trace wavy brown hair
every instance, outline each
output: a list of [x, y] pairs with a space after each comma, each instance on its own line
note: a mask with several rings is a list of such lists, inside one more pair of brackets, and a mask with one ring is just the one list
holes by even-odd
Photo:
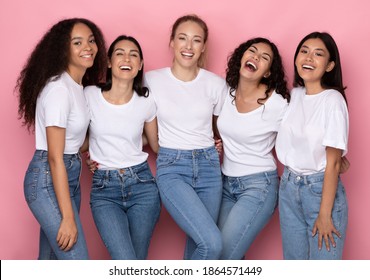
[[23, 125], [27, 126], [28, 130], [35, 125], [35, 116], [37, 99], [40, 93], [47, 83], [51, 78], [58, 79], [63, 72], [67, 70], [70, 59], [70, 50], [71, 32], [76, 23], [82, 23], [89, 27], [93, 33], [98, 50], [94, 62], [93, 66], [87, 69], [82, 81], [83, 86], [97, 84], [104, 79], [107, 62], [106, 56], [105, 41], [102, 33], [98, 27], [92, 22], [83, 18], [72, 18], [63, 20], [55, 24], [49, 29], [38, 43], [30, 55], [17, 80], [15, 89], [19, 91], [19, 98], [18, 111], [19, 119], [23, 119]]

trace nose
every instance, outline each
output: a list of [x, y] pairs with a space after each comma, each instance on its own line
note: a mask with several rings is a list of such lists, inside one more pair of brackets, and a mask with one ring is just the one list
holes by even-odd
[[85, 44], [84, 49], [87, 50], [92, 50], [92, 48], [90, 42], [87, 41]]
[[191, 40], [187, 40], [186, 44], [186, 48], [190, 50], [192, 49], [192, 41]]

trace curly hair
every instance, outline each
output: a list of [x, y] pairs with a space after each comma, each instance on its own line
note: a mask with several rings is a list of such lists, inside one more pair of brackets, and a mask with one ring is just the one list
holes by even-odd
[[[143, 54], [142, 49], [139, 43], [134, 37], [125, 35], [120, 35], [112, 42], [108, 50], [108, 55], [109, 61], [112, 57], [112, 55], [115, 49], [116, 44], [121, 41], [129, 41], [135, 44], [139, 51], [140, 60], [143, 61]], [[138, 95], [141, 96], [148, 97], [149, 95], [149, 89], [143, 85], [144, 64], [143, 62], [141, 70], [140, 69], [138, 73], [134, 79], [133, 86], [133, 88]], [[106, 72], [106, 81], [104, 84], [100, 84], [99, 87], [100, 87], [102, 91], [108, 91], [111, 89], [112, 85], [112, 72], [111, 68], [108, 68]]]
[[23, 125], [27, 126], [28, 130], [35, 125], [35, 116], [37, 99], [40, 93], [47, 83], [51, 78], [58, 79], [63, 72], [67, 70], [70, 59], [70, 48], [71, 32], [76, 23], [82, 23], [89, 27], [93, 33], [98, 50], [94, 62], [93, 66], [87, 69], [82, 81], [82, 86], [97, 84], [103, 80], [107, 64], [106, 57], [106, 52], [104, 36], [98, 27], [92, 22], [86, 19], [80, 18], [72, 18], [63, 20], [55, 24], [47, 31], [31, 53], [17, 80], [15, 90], [19, 90], [19, 98], [18, 111], [19, 119], [23, 119]]
[[262, 101], [267, 100], [269, 96], [269, 91], [274, 90], [284, 98], [290, 101], [290, 94], [287, 86], [287, 82], [285, 77], [285, 73], [281, 57], [277, 48], [275, 44], [265, 38], [258, 37], [249, 40], [239, 45], [228, 58], [226, 73], [226, 81], [230, 88], [230, 94], [235, 101], [235, 92], [238, 86], [240, 76], [241, 60], [246, 50], [254, 44], [261, 43], [268, 44], [271, 48], [273, 53], [273, 57], [272, 62], [270, 69], [271, 74], [267, 78], [263, 77], [259, 83], [263, 84], [267, 86], [264, 97], [257, 100], [258, 103], [262, 105]]
[[312, 39], [320, 39], [324, 44], [328, 51], [330, 56], [329, 61], [333, 61], [335, 64], [333, 69], [329, 72], [325, 72], [321, 80], [321, 84], [323, 88], [328, 88], [335, 89], [341, 93], [347, 103], [345, 92], [346, 87], [343, 85], [341, 65], [339, 51], [334, 39], [329, 33], [323, 32], [312, 32], [303, 38], [298, 45], [294, 57], [294, 79], [293, 86], [304, 86], [304, 80], [299, 76], [295, 62], [297, 57], [302, 46], [307, 40]]

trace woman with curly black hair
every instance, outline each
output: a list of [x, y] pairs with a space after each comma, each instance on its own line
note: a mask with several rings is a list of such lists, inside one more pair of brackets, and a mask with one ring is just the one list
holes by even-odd
[[273, 150], [278, 129], [288, 105], [289, 95], [281, 57], [275, 44], [264, 38], [254, 38], [238, 46], [228, 59], [228, 66], [226, 74], [226, 80], [229, 86], [229, 96], [225, 101], [217, 122], [219, 132], [223, 141], [224, 154], [222, 166], [223, 180], [223, 195], [219, 219], [219, 226], [222, 234], [223, 248], [221, 259], [241, 259], [259, 233], [270, 219], [276, 207], [279, 180]]
[[39, 42], [31, 54], [17, 81], [17, 88], [19, 92], [19, 104], [18, 111], [24, 125], [29, 129], [34, 128], [36, 136], [36, 150], [26, 173], [24, 181], [24, 192], [29, 207], [41, 226], [40, 237], [39, 259], [88, 259], [87, 247], [78, 213], [81, 199], [79, 185], [81, 170], [81, 162], [79, 150], [84, 141], [89, 122], [89, 115], [86, 102], [83, 93], [83, 86], [100, 82], [106, 68], [105, 47], [104, 39], [100, 30], [95, 24], [88, 20], [80, 18], [73, 18], [60, 21], [52, 27]]

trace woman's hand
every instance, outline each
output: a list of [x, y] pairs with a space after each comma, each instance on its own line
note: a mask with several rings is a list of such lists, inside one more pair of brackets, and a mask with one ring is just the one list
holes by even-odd
[[342, 237], [333, 224], [332, 218], [330, 217], [323, 217], [319, 215], [315, 222], [312, 232], [312, 237], [314, 237], [317, 233], [318, 235], [318, 246], [319, 250], [321, 250], [323, 241], [323, 239], [327, 250], [328, 251], [330, 251], [330, 243], [335, 249], [336, 245], [335, 240], [334, 241], [333, 233], [339, 237], [340, 238]]
[[94, 173], [97, 168], [98, 170], [99, 164], [98, 162], [97, 164], [97, 162], [90, 159], [90, 156], [88, 152], [85, 153], [86, 157], [86, 161], [85, 161], [88, 167], [92, 174], [93, 173]]
[[342, 174], [348, 171], [350, 167], [350, 163], [348, 159], [346, 157], [342, 157], [341, 159], [341, 163], [340, 174]]
[[61, 250], [65, 251], [69, 251], [77, 241], [77, 239], [78, 233], [76, 224], [73, 217], [69, 218], [63, 218], [60, 225], [57, 236], [57, 243]]
[[215, 147], [219, 155], [221, 155], [223, 150], [223, 144], [221, 139], [217, 139], [213, 140], [215, 141]]

